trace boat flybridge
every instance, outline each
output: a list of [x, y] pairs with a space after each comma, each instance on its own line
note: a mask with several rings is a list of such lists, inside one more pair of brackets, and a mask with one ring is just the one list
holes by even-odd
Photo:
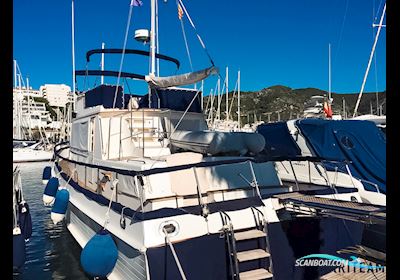
[[[83, 249], [81, 257], [82, 268], [91, 276], [112, 279], [286, 279], [293, 272], [294, 262], [293, 255], [280, 223], [292, 215], [281, 214], [291, 203], [288, 195], [284, 198], [275, 195], [290, 194], [296, 197], [304, 197], [307, 193], [296, 187], [284, 185], [277, 173], [274, 162], [257, 156], [264, 148], [265, 141], [262, 135], [255, 133], [209, 131], [201, 106], [201, 89], [188, 89], [180, 86], [197, 83], [217, 71], [214, 65], [201, 71], [162, 78], [151, 73], [145, 76], [121, 71], [91, 70], [76, 71], [77, 75], [115, 76], [146, 81], [149, 86], [149, 94], [141, 96], [124, 93], [121, 85], [102, 84], [77, 96], [75, 117], [72, 122], [70, 142], [55, 145], [53, 176], [46, 185], [44, 203], [53, 204], [52, 217], [56, 223], [65, 217], [68, 229]], [[123, 49], [96, 49], [88, 52], [86, 57], [89, 62], [91, 55], [123, 53], [149, 56], [154, 67], [156, 57], [180, 65], [176, 59], [152, 52]], [[329, 185], [315, 187], [311, 190], [313, 195], [321, 191], [319, 199], [337, 198], [336, 203], [351, 203], [352, 197], [360, 201], [357, 191], [338, 193]], [[329, 245], [325, 252], [353, 244], [335, 238], [328, 241]], [[67, 208], [60, 207], [59, 194], [61, 189], [68, 192]], [[61, 186], [56, 195], [48, 190], [55, 181]], [[360, 230], [351, 230], [349, 234], [356, 234], [360, 238]], [[373, 215], [369, 209], [360, 219]], [[346, 225], [351, 229], [360, 227], [356, 223]], [[318, 211], [310, 210], [308, 215], [315, 216]], [[336, 227], [337, 231], [344, 230], [341, 223]], [[300, 208], [309, 209], [305, 201]], [[155, 7], [153, 0], [151, 6], [153, 15]], [[364, 204], [357, 205], [359, 212]]]

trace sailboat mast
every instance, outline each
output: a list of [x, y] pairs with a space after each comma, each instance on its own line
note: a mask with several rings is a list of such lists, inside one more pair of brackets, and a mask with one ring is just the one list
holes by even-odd
[[229, 113], [228, 109], [229, 105], [229, 100], [228, 95], [229, 97], [228, 90], [228, 65], [226, 68], [226, 121], [230, 120], [229, 119]]
[[383, 9], [383, 10], [378, 27], [378, 29], [374, 42], [370, 56], [368, 64], [364, 77], [360, 92], [357, 100], [353, 115], [353, 117], [356, 117], [358, 109], [363, 92], [366, 81], [374, 54], [376, 46], [379, 36], [381, 29], [384, 26], [382, 25], [385, 14], [386, 8], [386, 2]]
[[14, 62], [14, 87], [17, 88], [17, 63], [15, 59]]
[[17, 125], [17, 133], [18, 139], [22, 139], [22, 135], [21, 130], [22, 129], [21, 124], [21, 117], [22, 119], [21, 109], [22, 105], [20, 99], [21, 101], [22, 91], [21, 74], [18, 74], [18, 78], [19, 94], [21, 96], [18, 96], [17, 101], [18, 106], [17, 107]]
[[[32, 138], [32, 127], [31, 116], [30, 99], [30, 90], [29, 83], [29, 79], [27, 76], [26, 80], [27, 84], [26, 86], [27, 92], [27, 99], [28, 109], [27, 107], [28, 115], [28, 127], [29, 137]], [[38, 117], [40, 117], [39, 121], [41, 121], [41, 116]]]
[[345, 98], [342, 99], [343, 103], [343, 118], [346, 119], [347, 118], [346, 113], [346, 111]]
[[241, 114], [240, 105], [241, 107], [240, 100], [240, 70], [238, 70], [238, 121], [239, 131], [241, 127], [241, 117], [240, 119]]
[[216, 116], [219, 121], [220, 119], [220, 107], [221, 101], [220, 86], [220, 78], [218, 78], [217, 87], [218, 92], [218, 96], [217, 101], [218, 101], [217, 108], [217, 116]]
[[328, 99], [329, 105], [331, 101], [331, 45], [329, 42], [329, 48], [328, 52], [329, 60], [328, 58], [329, 63], [328, 61], [329, 67], [328, 65], [329, 69], [329, 84]]
[[203, 108], [204, 106], [204, 80], [202, 80], [201, 83], [201, 109], [203, 112], [204, 108]]
[[29, 92], [30, 94], [29, 85], [29, 78], [27, 77], [26, 79], [27, 83], [27, 87], [26, 85], [27, 91], [27, 98], [28, 110], [28, 114], [30, 114], [30, 99]]

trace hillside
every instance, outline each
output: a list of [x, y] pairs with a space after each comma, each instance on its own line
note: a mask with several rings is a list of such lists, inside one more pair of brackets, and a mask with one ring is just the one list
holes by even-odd
[[[241, 113], [242, 123], [253, 122], [257, 120], [269, 121], [284, 120], [303, 116], [304, 105], [312, 96], [316, 95], [325, 96], [328, 92], [315, 88], [294, 89], [280, 85], [276, 85], [257, 91], [249, 91], [241, 92]], [[352, 116], [358, 95], [358, 93], [348, 94], [342, 94], [332, 93], [333, 103], [332, 107], [334, 114], [341, 114], [343, 117], [343, 100], [345, 100], [346, 112], [348, 118]], [[361, 100], [358, 112], [361, 114], [370, 114], [372, 109], [373, 113], [376, 114], [376, 92], [371, 93], [364, 93]], [[378, 92], [378, 98], [384, 114], [386, 114], [386, 91]], [[237, 94], [236, 92], [230, 115], [237, 120]], [[222, 98], [221, 107], [222, 117], [225, 118], [225, 96]], [[229, 92], [229, 103], [231, 107], [233, 92]], [[204, 98], [204, 105], [205, 109], [209, 96]], [[214, 108], [216, 108], [216, 99], [214, 102]]]

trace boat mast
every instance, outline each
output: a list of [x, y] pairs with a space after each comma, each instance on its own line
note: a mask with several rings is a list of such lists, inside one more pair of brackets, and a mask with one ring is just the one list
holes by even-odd
[[202, 111], [204, 110], [203, 106], [204, 108], [204, 80], [202, 80], [201, 83], [201, 92], [202, 90], [201, 95], [201, 109]]
[[240, 70], [238, 70], [238, 120], [239, 132], [241, 128], [241, 120], [240, 116], [241, 112], [240, 107], [241, 103], [240, 105]]
[[[104, 71], [104, 52], [102, 52], [101, 59], [101, 71]], [[104, 77], [102, 74], [101, 79], [101, 85], [105, 84], [104, 83]], [[103, 41], [102, 45], [101, 49], [102, 47], [102, 51], [103, 50], [105, 46], [105, 44]]]
[[21, 101], [20, 101], [22, 94], [22, 93], [21, 74], [18, 74], [18, 78], [19, 94], [21, 96], [18, 96], [17, 101], [18, 105], [17, 108], [17, 135], [18, 139], [22, 139], [22, 135], [21, 130], [22, 129], [21, 124], [21, 116], [22, 118], [21, 109]]
[[346, 119], [347, 119], [346, 113], [346, 109], [345, 98], [342, 99], [343, 103], [343, 118]]
[[328, 55], [329, 57], [328, 62], [329, 72], [328, 70], [329, 74], [328, 74], [329, 76], [329, 81], [328, 98], [328, 102], [330, 105], [331, 101], [331, 44], [329, 43]]
[[217, 87], [218, 93], [217, 91], [218, 95], [217, 102], [218, 100], [217, 109], [217, 116], [216, 116], [219, 121], [220, 119], [220, 105], [221, 101], [220, 86], [220, 78], [218, 78]]
[[71, 30], [72, 58], [72, 100], [70, 100], [69, 105], [67, 110], [68, 114], [66, 125], [67, 129], [67, 130], [66, 136], [70, 136], [71, 132], [72, 120], [72, 113], [76, 108], [76, 94], [75, 96], [76, 87], [75, 80], [76, 82], [75, 71], [75, 43], [74, 12], [74, 0], [72, 0], [71, 5]]
[[[13, 112], [15, 123], [14, 121], [15, 128], [12, 129], [15, 129], [12, 137], [16, 137], [17, 129], [17, 107], [18, 109], [17, 102], [17, 98], [15, 93], [14, 95], [14, 90], [13, 91], [13, 99], [14, 107]], [[14, 88], [15, 90], [17, 87], [17, 63], [15, 59], [14, 62]]]
[[229, 96], [228, 91], [228, 65], [226, 68], [226, 121], [230, 120], [229, 119], [229, 113], [228, 111], [229, 103], [228, 94]]
[[155, 57], [156, 51], [156, 0], [151, 0], [151, 39], [150, 37], [151, 45], [151, 70], [150, 74], [155, 75], [156, 71], [155, 69], [156, 65], [156, 61]]
[[[32, 138], [32, 127], [31, 122], [32, 124], [31, 117], [30, 100], [30, 92], [29, 83], [29, 79], [28, 77], [26, 78], [27, 84], [26, 86], [27, 90], [27, 102], [28, 106], [27, 110], [28, 114], [28, 126], [29, 138]], [[40, 117], [40, 122], [41, 120], [41, 115]]]
[[[155, 76], [155, 72], [156, 62], [155, 58], [156, 50], [156, 0], [151, 0], [151, 20], [150, 41], [150, 71], [149, 75], [151, 76]], [[149, 85], [149, 108], [151, 108], [151, 89]]]
[[[75, 93], [76, 89], [75, 80], [76, 80], [75, 73], [75, 41], [74, 22], [74, 0], [72, 0], [71, 8], [71, 12], [72, 34], [72, 75], [73, 81], [72, 79], [73, 91], [73, 107], [74, 111], [76, 107], [76, 98]], [[70, 113], [71, 115], [71, 120], [69, 121], [72, 121], [72, 109]]]
[[14, 62], [14, 88], [17, 88], [17, 63], [15, 59]]
[[364, 77], [360, 92], [357, 100], [353, 115], [353, 118], [356, 117], [358, 109], [363, 92], [366, 81], [374, 54], [377, 43], [381, 29], [384, 26], [382, 25], [385, 14], [386, 8], [386, 2], [383, 9], [383, 10], [378, 27], [378, 29], [371, 52], [368, 64]]

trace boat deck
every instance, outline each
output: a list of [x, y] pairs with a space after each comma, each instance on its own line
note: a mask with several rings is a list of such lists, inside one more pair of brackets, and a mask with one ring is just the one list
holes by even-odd
[[297, 192], [274, 195], [275, 198], [278, 198], [281, 203], [288, 209], [286, 210], [304, 212], [306, 208], [313, 209], [308, 212], [312, 213], [333, 216], [344, 218], [348, 217], [350, 219], [368, 223], [386, 223], [386, 207], [382, 206], [340, 200], [318, 197], [311, 195], [307, 195]]

